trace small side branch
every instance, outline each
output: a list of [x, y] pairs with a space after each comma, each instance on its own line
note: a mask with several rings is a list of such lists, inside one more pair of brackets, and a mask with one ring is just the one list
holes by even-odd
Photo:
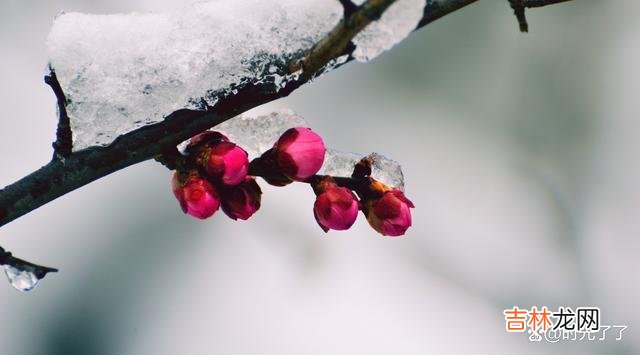
[[45, 83], [51, 87], [57, 99], [59, 117], [56, 135], [56, 140], [53, 144], [54, 152], [54, 159], [58, 159], [61, 160], [71, 155], [72, 149], [72, 133], [70, 125], [70, 120], [67, 113], [66, 108], [67, 101], [64, 93], [58, 80], [54, 70], [50, 68], [50, 74], [44, 77]]
[[57, 269], [43, 266], [31, 263], [27, 261], [14, 257], [11, 252], [6, 251], [0, 246], [0, 265], [7, 265], [12, 267], [19, 271], [33, 273], [34, 276], [39, 280], [45, 277], [47, 273], [53, 272], [57, 272]]
[[528, 32], [528, 25], [525, 13], [525, 6], [522, 0], [509, 0], [510, 5], [513, 10], [518, 23], [520, 31], [524, 33]]
[[521, 32], [528, 32], [528, 24], [525, 13], [525, 9], [528, 8], [544, 7], [544, 6], [566, 2], [570, 1], [572, 0], [508, 0], [516, 18]]

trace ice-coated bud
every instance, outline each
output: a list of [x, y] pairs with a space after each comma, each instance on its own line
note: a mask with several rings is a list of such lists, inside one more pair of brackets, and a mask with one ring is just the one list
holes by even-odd
[[320, 183], [316, 190], [319, 194], [317, 195], [313, 210], [316, 221], [325, 232], [331, 229], [336, 230], [345, 230], [350, 228], [356, 220], [359, 209], [359, 203], [354, 193], [348, 188], [338, 186], [333, 182], [325, 180]]
[[230, 186], [234, 186], [243, 182], [247, 176], [249, 165], [248, 156], [245, 150], [233, 143], [226, 141], [220, 141], [212, 146], [203, 148], [198, 158], [198, 162], [213, 179], [220, 182], [225, 185]]
[[317, 173], [323, 164], [326, 151], [324, 143], [321, 137], [308, 128], [302, 127], [295, 127], [284, 132], [274, 146], [274, 151], [277, 163], [283, 174], [294, 180], [301, 181], [305, 180]]
[[413, 202], [407, 199], [402, 191], [395, 189], [390, 189], [382, 193], [380, 198], [366, 201], [363, 206], [368, 222], [376, 231], [385, 236], [392, 236], [392, 237], [404, 235], [407, 229], [411, 226], [412, 222], [410, 208], [414, 208]]
[[226, 215], [235, 220], [239, 219], [246, 220], [252, 216], [260, 207], [261, 203], [261, 197], [262, 191], [254, 178], [247, 176], [242, 183], [229, 189], [223, 193], [222, 208]]
[[177, 198], [184, 213], [200, 219], [205, 219], [211, 216], [217, 211], [220, 206], [220, 198], [218, 193], [213, 185], [205, 179], [200, 176], [196, 170], [186, 172], [175, 172], [172, 181], [172, 189], [175, 196]]

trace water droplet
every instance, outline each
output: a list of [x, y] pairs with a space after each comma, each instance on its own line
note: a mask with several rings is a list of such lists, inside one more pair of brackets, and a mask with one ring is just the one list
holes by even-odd
[[24, 292], [29, 291], [35, 288], [38, 284], [40, 279], [37, 277], [36, 273], [30, 270], [25, 269], [21, 270], [17, 268], [10, 265], [3, 265], [4, 270], [7, 277], [11, 285], [18, 290]]

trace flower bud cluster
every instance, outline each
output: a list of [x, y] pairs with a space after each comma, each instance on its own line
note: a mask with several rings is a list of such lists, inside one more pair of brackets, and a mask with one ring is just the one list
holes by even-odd
[[188, 155], [182, 167], [174, 173], [172, 187], [174, 194], [179, 202], [183, 212], [199, 219], [205, 219], [210, 217], [221, 207], [225, 214], [235, 220], [240, 219], [245, 220], [251, 217], [260, 207], [262, 193], [255, 179], [248, 175], [249, 160], [246, 151], [232, 142], [225, 136], [217, 132], [207, 131], [192, 138], [186, 150]]
[[316, 220], [322, 229], [326, 232], [331, 229], [336, 230], [347, 230], [355, 223], [359, 209], [363, 212], [372, 228], [384, 236], [403, 236], [412, 223], [410, 209], [414, 207], [413, 203], [407, 199], [402, 191], [391, 188], [370, 177], [365, 177], [360, 181], [356, 180], [349, 184], [355, 188], [355, 192], [349, 188], [339, 186], [332, 177], [324, 176], [314, 187], [317, 196], [314, 206], [314, 213]]
[[355, 222], [359, 211], [363, 212], [372, 228], [384, 236], [403, 236], [412, 223], [410, 209], [414, 207], [413, 203], [405, 197], [403, 192], [385, 185], [369, 176], [371, 171], [370, 162], [363, 160], [354, 167], [354, 175], [350, 178], [344, 178], [316, 175], [322, 166], [325, 158], [326, 149], [322, 138], [309, 128], [295, 127], [283, 133], [271, 149], [250, 163], [246, 151], [219, 132], [207, 131], [192, 138], [189, 143], [174, 175], [172, 185], [174, 194], [184, 212], [196, 218], [205, 219], [212, 216], [220, 207], [229, 218], [245, 220], [251, 217], [260, 207], [262, 192], [254, 177], [259, 176], [272, 185], [283, 186], [293, 182], [310, 183], [316, 195], [313, 213], [318, 224], [324, 231], [349, 229]]

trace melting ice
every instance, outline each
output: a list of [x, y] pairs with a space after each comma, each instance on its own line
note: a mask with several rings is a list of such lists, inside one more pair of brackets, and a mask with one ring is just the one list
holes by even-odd
[[[379, 20], [371, 23], [361, 32], [355, 37], [353, 41], [356, 46], [353, 56], [359, 61], [367, 61], [371, 60], [401, 41], [411, 33], [417, 26], [424, 14], [425, 0], [396, 0], [383, 14]], [[364, 1], [357, 1], [357, 3], [364, 3]]]
[[9, 265], [3, 265], [4, 270], [7, 277], [11, 285], [18, 290], [25, 292], [34, 289], [38, 284], [40, 280], [36, 275], [35, 270], [31, 270], [28, 268], [23, 269], [19, 269], [13, 266]]

